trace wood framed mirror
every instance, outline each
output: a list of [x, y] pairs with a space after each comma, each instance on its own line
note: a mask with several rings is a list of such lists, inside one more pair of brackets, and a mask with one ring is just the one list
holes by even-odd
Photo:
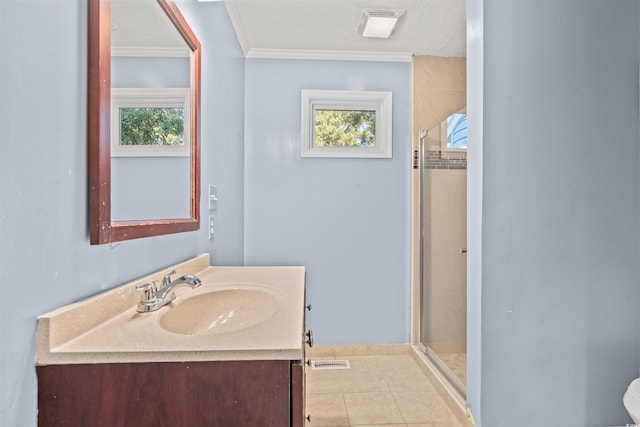
[[[89, 227], [90, 243], [94, 245], [195, 230], [199, 229], [200, 162], [199, 149], [200, 65], [201, 45], [173, 0], [101, 0], [88, 0], [88, 115], [87, 119], [89, 200]], [[112, 21], [112, 5], [118, 1], [140, 4], [147, 3], [146, 7], [157, 7], [169, 24], [186, 46], [185, 59], [188, 84], [183, 126], [185, 135], [189, 135], [190, 145], [182, 156], [184, 175], [184, 185], [180, 195], [162, 193], [163, 184], [158, 184], [158, 177], [175, 174], [175, 169], [166, 163], [158, 163], [154, 166], [144, 166], [158, 172], [158, 176], [149, 178], [138, 163], [130, 167], [128, 176], [147, 182], [148, 188], [140, 190], [140, 197], [129, 195], [122, 205], [152, 196], [158, 206], [180, 205], [179, 214], [156, 212], [150, 209], [139, 215], [119, 214], [114, 213], [114, 184], [118, 179], [128, 187], [126, 179], [115, 175], [112, 160], [112, 124], [112, 32], [117, 30], [117, 24]], [[144, 19], [139, 25], [142, 29], [150, 20]], [[114, 169], [122, 171], [122, 165]], [[140, 80], [149, 80], [142, 76]], [[131, 75], [130, 69], [125, 74]], [[154, 70], [158, 68], [155, 62]]]

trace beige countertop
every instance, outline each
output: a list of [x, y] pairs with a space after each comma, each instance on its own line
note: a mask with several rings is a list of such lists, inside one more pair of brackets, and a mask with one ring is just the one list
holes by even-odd
[[[304, 296], [305, 267], [209, 267], [209, 256], [205, 254], [133, 281], [85, 300], [59, 308], [38, 318], [37, 337], [37, 365], [60, 364], [243, 360], [298, 360], [303, 358]], [[197, 335], [192, 335], [170, 332], [161, 325], [162, 318], [172, 309], [176, 309], [190, 298], [213, 292], [230, 290], [251, 296], [247, 290], [259, 290], [258, 295], [268, 295], [267, 303], [274, 305], [264, 314], [248, 301], [243, 310], [267, 318], [257, 323], [229, 330], [220, 328]], [[141, 291], [135, 289], [136, 285], [160, 279], [172, 269], [177, 269], [177, 275], [195, 274], [202, 280], [202, 285], [194, 289], [182, 287], [176, 289], [176, 300], [154, 312], [138, 313], [136, 309]], [[191, 316], [208, 316], [207, 305], [180, 307]]]

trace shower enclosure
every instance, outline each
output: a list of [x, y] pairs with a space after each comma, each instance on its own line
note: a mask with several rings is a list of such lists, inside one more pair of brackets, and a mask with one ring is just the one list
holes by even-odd
[[466, 109], [449, 117], [435, 128], [419, 132], [419, 217], [420, 239], [419, 248], [420, 270], [420, 339], [419, 348], [458, 391], [464, 396], [466, 392], [466, 188]]

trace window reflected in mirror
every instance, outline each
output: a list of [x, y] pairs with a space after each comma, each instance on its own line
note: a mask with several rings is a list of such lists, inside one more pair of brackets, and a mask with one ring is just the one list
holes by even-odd
[[118, 118], [120, 125], [120, 137], [118, 141], [121, 146], [184, 146], [184, 108], [175, 108], [166, 106], [162, 107], [137, 107], [120, 108]]
[[190, 106], [189, 88], [147, 88], [143, 89], [113, 88], [111, 92], [112, 105], [111, 118], [111, 157], [190, 157], [190, 129], [189, 125], [190, 115], [189, 104]]

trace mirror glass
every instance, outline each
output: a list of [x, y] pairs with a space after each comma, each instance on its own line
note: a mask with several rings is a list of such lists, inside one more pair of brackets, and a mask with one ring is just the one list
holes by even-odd
[[111, 218], [116, 221], [131, 220], [182, 218], [190, 215], [190, 159], [188, 126], [184, 126], [184, 120], [189, 118], [188, 99], [190, 84], [190, 50], [181, 35], [156, 0], [112, 0], [111, 16]]
[[199, 182], [198, 129], [200, 93], [200, 44], [177, 7], [172, 0], [89, 0], [88, 51], [88, 151], [90, 244], [99, 244], [199, 229]]

